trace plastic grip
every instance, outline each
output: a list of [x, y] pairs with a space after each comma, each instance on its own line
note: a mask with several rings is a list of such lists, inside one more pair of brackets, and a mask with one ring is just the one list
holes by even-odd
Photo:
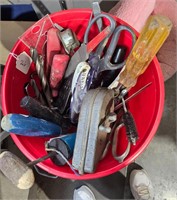
[[48, 107], [43, 105], [39, 102], [33, 98], [29, 96], [26, 96], [22, 98], [20, 102], [20, 106], [26, 110], [34, 117], [40, 118], [54, 123], [59, 125], [63, 128], [61, 129], [68, 129], [68, 128], [70, 124], [69, 120], [64, 118], [58, 113], [52, 110]]
[[131, 53], [128, 58], [125, 65], [126, 66], [122, 72], [121, 73], [119, 79], [120, 85], [121, 83], [124, 87], [129, 88], [133, 87], [136, 83], [137, 82], [137, 78], [144, 72], [154, 57], [168, 36], [172, 27], [172, 23], [171, 22], [167, 17], [159, 15], [153, 15], [155, 16], [150, 16], [145, 25], [136, 43], [133, 48]]

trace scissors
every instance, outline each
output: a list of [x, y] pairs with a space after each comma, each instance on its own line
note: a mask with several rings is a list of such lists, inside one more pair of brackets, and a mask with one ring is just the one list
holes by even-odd
[[[115, 30], [116, 24], [115, 20], [110, 16], [106, 14], [99, 14], [90, 21], [85, 33], [84, 37], [84, 41], [81, 45], [80, 47], [74, 54], [71, 58], [68, 64], [68, 66], [64, 75], [64, 77], [62, 85], [61, 85], [58, 97], [55, 103], [58, 108], [59, 111], [62, 115], [66, 110], [66, 108], [71, 95], [71, 88], [73, 77], [75, 70], [79, 63], [85, 61], [89, 58], [89, 55], [98, 45], [101, 52], [103, 50], [102, 41], [104, 41], [111, 36], [114, 30]], [[106, 18], [110, 23], [111, 24], [104, 29], [89, 42], [88, 40], [88, 36], [91, 28], [94, 23], [99, 19], [101, 19], [102, 18]]]
[[[127, 156], [129, 155], [131, 147], [131, 145], [135, 145], [135, 143], [133, 143], [135, 138], [130, 138], [129, 135], [131, 132], [131, 135], [137, 135], [137, 131], [135, 126], [134, 123], [130, 122], [130, 124], [127, 124], [124, 119], [125, 116], [123, 116], [122, 112], [122, 108], [121, 111], [120, 109], [118, 114], [117, 112], [117, 120], [114, 124], [109, 135], [109, 137], [105, 148], [103, 152], [101, 160], [102, 159], [106, 156], [109, 147], [112, 143], [112, 154], [115, 160], [116, 160], [120, 163], [122, 163]], [[119, 136], [117, 136], [121, 133], [121, 129], [124, 127], [126, 130], [126, 135], [128, 139], [128, 143], [126, 148], [124, 152], [122, 154], [118, 155], [117, 152], [118, 145], [120, 144], [120, 141], [118, 140]], [[112, 138], [112, 142], [111, 139], [111, 137]], [[113, 139], [112, 137], [113, 136]]]
[[[80, 62], [85, 61], [88, 59], [90, 53], [98, 46], [101, 52], [103, 50], [101, 46], [100, 47], [100, 42], [104, 41], [111, 36], [114, 30], [115, 30], [116, 24], [115, 20], [110, 16], [106, 14], [99, 14], [91, 20], [85, 32], [84, 39], [84, 41], [80, 47], [71, 58], [64, 76], [66, 78], [68, 77], [75, 71], [76, 67]], [[89, 42], [88, 39], [89, 34], [92, 26], [98, 19], [102, 19], [100, 18], [107, 18], [110, 23], [110, 25], [108, 26], [96, 36]]]
[[[112, 31], [114, 35], [110, 34], [106, 37], [102, 41], [98, 46], [95, 52], [91, 52], [88, 63], [90, 64], [91, 68], [91, 69], [88, 75], [88, 81], [85, 82], [86, 85], [87, 83], [87, 87], [83, 87], [89, 89], [93, 86], [93, 88], [95, 88], [99, 86], [102, 80], [99, 77], [100, 72], [107, 70], [116, 70], [122, 68], [125, 64], [125, 60], [118, 64], [114, 64], [110, 61], [115, 50], [121, 33], [123, 31], [128, 31], [130, 34], [132, 38], [132, 42], [131, 49], [132, 49], [136, 40], [136, 35], [135, 35], [133, 30], [127, 26], [121, 25], [120, 25]], [[84, 43], [87, 44], [88, 42], [88, 37], [90, 29], [94, 22], [98, 20], [100, 15], [102, 14], [97, 14], [94, 18], [90, 23], [85, 33], [84, 39]], [[112, 39], [108, 47], [106, 52], [102, 58], [103, 51], [108, 41], [108, 40], [111, 35], [112, 35]], [[72, 96], [76, 99], [80, 99], [75, 97], [80, 97], [78, 92], [83, 93], [82, 91], [76, 89], [74, 95]], [[73, 110], [76, 110], [76, 109], [72, 109], [75, 105], [71, 103], [71, 115]], [[98, 27], [100, 31], [102, 24], [102, 20]], [[82, 95], [82, 98], [79, 103], [81, 105], [84, 95]], [[110, 18], [110, 24], [115, 19]], [[78, 115], [80, 108], [79, 110], [77, 109], [77, 113]], [[76, 71], [75, 71], [73, 79], [74, 79]], [[75, 80], [71, 81], [74, 82], [78, 82]], [[75, 85], [76, 88], [79, 85]], [[72, 83], [72, 88], [74, 87]], [[77, 90], [77, 94], [75, 94], [76, 92]]]
[[97, 78], [100, 73], [107, 70], [115, 70], [120, 69], [125, 65], [126, 59], [121, 62], [122, 63], [115, 64], [111, 63], [111, 59], [113, 55], [115, 50], [122, 31], [127, 31], [130, 33], [132, 40], [130, 51], [127, 57], [128, 57], [136, 41], [136, 36], [133, 30], [129, 27], [124, 25], [121, 25], [116, 28], [115, 29], [112, 35], [112, 38], [110, 43], [107, 47], [106, 54], [105, 52], [103, 56], [103, 50], [106, 45], [106, 42], [107, 44], [108, 40], [101, 46], [98, 46], [98, 47], [94, 53], [90, 55], [89, 61], [88, 61], [91, 66], [93, 67], [94, 75], [94, 79]]

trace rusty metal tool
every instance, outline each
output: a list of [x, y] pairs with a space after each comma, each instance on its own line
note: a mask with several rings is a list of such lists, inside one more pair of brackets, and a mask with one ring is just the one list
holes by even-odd
[[[38, 100], [42, 105], [47, 105], [47, 102], [45, 97], [43, 93], [43, 91], [40, 91], [36, 83], [35, 79], [31, 78], [30, 81], [25, 84], [24, 87], [25, 94], [28, 96], [31, 96]], [[31, 94], [29, 87], [30, 88], [31, 86], [34, 92], [34, 94]]]
[[[102, 157], [102, 159], [106, 156], [108, 149], [112, 142], [111, 143], [112, 135], [118, 131], [121, 127], [117, 127], [120, 125], [120, 120], [123, 114], [123, 112], [121, 108], [122, 108], [123, 104], [123, 102], [120, 103], [114, 107], [114, 112], [116, 113], [117, 117], [117, 121], [116, 121], [111, 129], [111, 131], [109, 135], [109, 138], [104, 151]], [[126, 103], [131, 100], [131, 99], [135, 97], [142, 92], [153, 83], [151, 82], [147, 84], [142, 87], [130, 96], [125, 99], [124, 100], [125, 104]]]
[[38, 75], [41, 82], [42, 88], [47, 100], [47, 102], [50, 108], [51, 106], [52, 108], [52, 103], [53, 101], [51, 93], [50, 87], [45, 74], [44, 69], [44, 62], [42, 56], [38, 55], [38, 53], [36, 49], [32, 47], [30, 49], [31, 56], [33, 61], [36, 65], [36, 70]]
[[[117, 161], [122, 162], [123, 162], [125, 158], [126, 158], [130, 151], [131, 145], [131, 144], [136, 145], [136, 142], [138, 138], [138, 134], [136, 126], [134, 119], [132, 115], [127, 109], [124, 98], [122, 95], [122, 100], [124, 113], [123, 113], [122, 117], [121, 122], [117, 127], [114, 133], [112, 148], [112, 152], [113, 156]], [[121, 155], [117, 155], [116, 150], [117, 152], [118, 138], [118, 134], [120, 133], [120, 129], [123, 127], [125, 127], [126, 131], [126, 134], [128, 138], [128, 144], [126, 150]]]
[[[147, 84], [142, 87], [130, 96], [123, 100], [125, 100], [125, 104], [126, 103], [131, 100], [131, 99], [135, 97], [148, 87], [153, 83], [151, 82]], [[122, 107], [123, 105], [123, 103], [121, 102], [119, 103], [115, 106], [114, 111], [116, 111]]]
[[[153, 58], [164, 42], [168, 36], [172, 27], [171, 21], [167, 18], [163, 16], [159, 15], [155, 15], [150, 17], [146, 23], [134, 47], [133, 48], [131, 53], [128, 58], [124, 67], [118, 76], [115, 80], [109, 87], [111, 89], [115, 88], [115, 91], [118, 93], [119, 97], [122, 101], [123, 106], [124, 110], [124, 113], [122, 117], [122, 122], [117, 128], [114, 135], [113, 142], [112, 152], [115, 159], [122, 163], [129, 153], [131, 144], [135, 145], [138, 137], [135, 123], [132, 116], [130, 112], [128, 112], [125, 103], [124, 97], [127, 93], [129, 89], [135, 85], [139, 76], [146, 70]], [[128, 145], [125, 151], [122, 155], [116, 155], [116, 151], [118, 136], [120, 129], [125, 125], [127, 135], [129, 140]]]
[[[124, 160], [128, 155], [130, 151], [132, 143], [134, 145], [135, 145], [138, 138], [138, 134], [135, 122], [132, 115], [127, 109], [124, 98], [122, 96], [123, 109], [119, 109], [117, 113], [117, 119], [113, 126], [112, 126], [107, 143], [102, 155], [102, 159], [105, 157], [108, 151], [109, 146], [112, 144], [112, 154], [115, 160], [116, 160], [121, 163], [121, 162], [125, 161]], [[121, 129], [124, 127], [126, 131], [125, 134], [126, 134], [128, 139], [128, 143], [126, 148], [124, 152], [120, 155], [117, 154], [117, 150], [119, 146], [120, 142], [118, 138], [120, 138], [117, 136], [121, 133]]]
[[58, 37], [60, 38], [60, 42], [61, 41], [66, 52], [68, 54], [74, 53], [74, 48], [75, 50], [78, 46], [79, 48], [80, 43], [79, 40], [78, 40], [76, 35], [71, 29], [67, 28], [68, 29], [64, 29], [58, 32]]

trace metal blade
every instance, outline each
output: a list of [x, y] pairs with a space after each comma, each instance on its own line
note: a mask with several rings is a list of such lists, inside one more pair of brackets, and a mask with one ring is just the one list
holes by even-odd
[[[97, 15], [101, 14], [101, 10], [99, 4], [99, 2], [94, 2], [92, 3], [93, 7], [93, 11], [94, 17], [99, 16]], [[102, 18], [98, 19], [96, 22], [100, 33], [102, 31], [103, 23], [102, 22]]]
[[[148, 87], [153, 83], [151, 82], [142, 87], [137, 91], [127, 98], [125, 100], [125, 104], [127, 102], [136, 96]], [[115, 105], [114, 111], [115, 111], [122, 107], [123, 105], [123, 103], [118, 104], [116, 107]]]
[[87, 45], [83, 43], [81, 46], [75, 53], [71, 58], [65, 73], [64, 78], [66, 78], [73, 73], [76, 68], [77, 65], [82, 61], [84, 61], [88, 59], [87, 46]]

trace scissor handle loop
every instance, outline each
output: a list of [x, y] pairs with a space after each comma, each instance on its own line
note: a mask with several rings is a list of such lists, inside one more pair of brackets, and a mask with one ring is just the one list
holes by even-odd
[[132, 45], [130, 51], [130, 53], [136, 41], [136, 36], [133, 30], [129, 27], [124, 25], [121, 25], [117, 27], [114, 32], [109, 46], [105, 55], [103, 59], [104, 64], [103, 66], [105, 67], [101, 67], [101, 71], [108, 70], [114, 70], [122, 68], [125, 64], [126, 60], [125, 59], [122, 63], [118, 64], [112, 64], [110, 61], [115, 50], [117, 45], [118, 40], [120, 36], [120, 33], [125, 30], [126, 31], [127, 31], [131, 34], [132, 40]]
[[125, 126], [124, 123], [121, 123], [116, 129], [114, 133], [113, 141], [112, 146], [112, 154], [114, 158], [115, 159], [120, 163], [122, 163], [129, 153], [130, 151], [131, 144], [129, 141], [127, 147], [125, 151], [125, 152], [120, 155], [117, 155], [117, 154], [116, 150], [117, 151], [118, 135], [120, 133], [120, 129]]
[[110, 36], [113, 32], [115, 30], [116, 24], [115, 20], [110, 16], [106, 14], [99, 14], [99, 15], [93, 18], [89, 24], [86, 30], [84, 37], [84, 43], [87, 44], [88, 42], [88, 37], [90, 29], [95, 22], [100, 18], [107, 18], [109, 20], [110, 24], [110, 33], [103, 39], [107, 38], [111, 37]]

